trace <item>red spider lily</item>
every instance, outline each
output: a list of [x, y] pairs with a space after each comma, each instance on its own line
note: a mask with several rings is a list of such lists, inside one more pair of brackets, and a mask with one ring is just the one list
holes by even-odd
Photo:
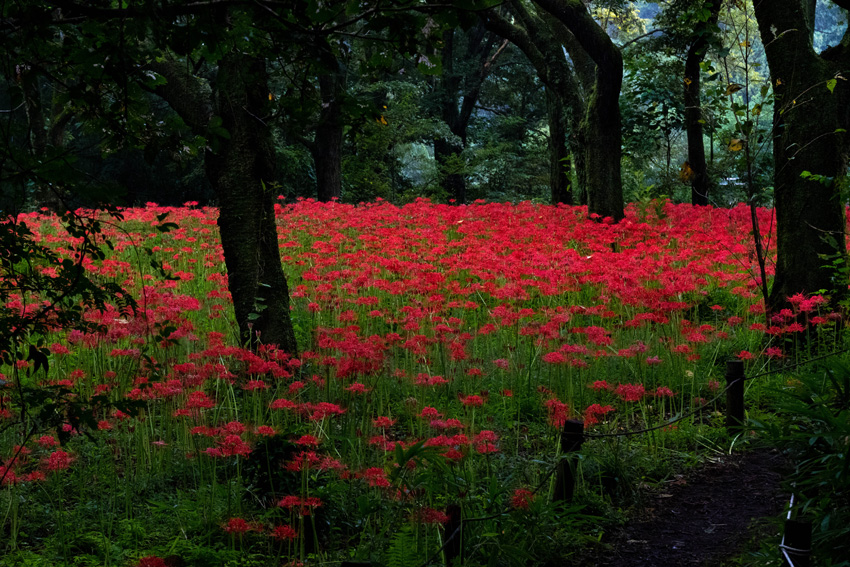
[[285, 496], [276, 504], [280, 507], [296, 510], [301, 515], [311, 515], [312, 510], [322, 505], [322, 501], [316, 497], [310, 497], [302, 498], [298, 496]]
[[47, 470], [52, 472], [64, 470], [70, 467], [71, 463], [74, 461], [74, 457], [70, 454], [61, 450], [59, 450], [52, 453], [46, 458], [44, 463]]
[[424, 407], [420, 413], [420, 417], [430, 419], [442, 417], [442, 414], [437, 411], [436, 408], [430, 407]]
[[216, 448], [220, 451], [220, 456], [232, 456], [247, 457], [251, 451], [251, 447], [246, 443], [237, 435], [232, 434], [226, 436], [218, 445]]
[[477, 395], [471, 395], [464, 397], [460, 400], [463, 405], [467, 407], [480, 407], [484, 405], [484, 400], [481, 396]]
[[445, 524], [449, 519], [448, 515], [441, 511], [431, 508], [423, 508], [416, 514], [416, 518], [419, 522], [427, 524]]
[[281, 525], [273, 527], [270, 534], [270, 536], [278, 540], [295, 540], [298, 536], [298, 532], [294, 528], [289, 525]]
[[531, 490], [520, 488], [515, 490], [511, 498], [511, 506], [516, 509], [525, 510], [529, 509], [530, 505], [534, 498], [534, 494]]
[[139, 562], [137, 563], [137, 567], [169, 567], [165, 560], [159, 557], [155, 556], [147, 556], [139, 559]]
[[233, 421], [226, 424], [221, 428], [224, 433], [234, 435], [241, 435], [248, 429], [245, 425], [240, 422]]
[[314, 447], [318, 446], [321, 442], [321, 440], [314, 436], [310, 435], [304, 435], [299, 438], [293, 442], [298, 445], [303, 446], [310, 446]]
[[267, 425], [258, 426], [255, 430], [255, 434], [262, 436], [266, 436], [270, 437], [276, 435], [276, 430], [272, 427]]
[[671, 397], [671, 398], [675, 396], [674, 392], [668, 387], [662, 386], [658, 386], [654, 394], [657, 397]]
[[223, 530], [228, 533], [233, 534], [240, 535], [253, 530], [254, 528], [251, 524], [244, 519], [237, 517], [232, 517], [223, 526]]
[[38, 445], [45, 448], [54, 446], [58, 445], [58, 441], [52, 436], [48, 435], [45, 435], [40, 437], [34, 442]]
[[560, 401], [555, 398], [552, 398], [544, 402], [544, 406], [547, 408], [549, 415], [549, 423], [556, 427], [563, 427], [563, 426], [568, 418], [569, 411], [569, 407], [567, 404]]
[[366, 481], [370, 487], [380, 487], [384, 488], [392, 486], [385, 471], [381, 468], [377, 467], [372, 467], [362, 472], [360, 475]]
[[373, 420], [373, 425], [377, 428], [385, 428], [392, 427], [396, 422], [396, 420], [384, 416], [380, 416]]
[[605, 415], [610, 412], [615, 411], [614, 407], [609, 405], [603, 406], [599, 404], [592, 404], [585, 410], [584, 415], [585, 427], [589, 427], [598, 424]]
[[615, 388], [614, 393], [626, 402], [636, 402], [641, 400], [645, 394], [645, 387], [641, 384], [620, 384]]

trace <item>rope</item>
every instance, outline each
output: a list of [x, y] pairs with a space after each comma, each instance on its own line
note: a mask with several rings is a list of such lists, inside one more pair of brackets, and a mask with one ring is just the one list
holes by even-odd
[[740, 378], [728, 383], [726, 387], [710, 400], [706, 401], [699, 406], [682, 415], [662, 424], [651, 427], [631, 431], [616, 433], [601, 433], [603, 434], [587, 433], [582, 434], [584, 438], [600, 438], [623, 437], [631, 436], [666, 428], [678, 422], [693, 416], [720, 399], [734, 385], [738, 383], [741, 379]]
[[[642, 434], [665, 428], [695, 415], [714, 403], [727, 393], [731, 387], [743, 380], [748, 380], [762, 377], [791, 369], [836, 355], [850, 352], [850, 348], [848, 348], [779, 368], [751, 376], [744, 376], [727, 383], [726, 387], [710, 400], [706, 401], [697, 407], [677, 417], [662, 424], [651, 427], [626, 432], [597, 434], [591, 433], [582, 433], [581, 437], [586, 439], [624, 437]], [[419, 567], [427, 567], [433, 563], [446, 548], [460, 533], [464, 524], [494, 519], [509, 514], [511, 509], [507, 507], [505, 510], [488, 516], [465, 519], [461, 519], [460, 523], [444, 542], [442, 546], [427, 560]], [[532, 492], [532, 494], [537, 494], [546, 484], [559, 467], [562, 461], [566, 459], [568, 455], [562, 455], [558, 461], [545, 475]], [[779, 547], [790, 566], [795, 567], [787, 553], [807, 554], [812, 551], [799, 549], [784, 545], [784, 535]], [[789, 505], [793, 507], [793, 494]]]
[[749, 376], [744, 379], [748, 380], [758, 378], [776, 373], [790, 370], [800, 366], [831, 357], [840, 354], [844, 354], [850, 352], [850, 348], [844, 349], [795, 363], [784, 366], [780, 368]]

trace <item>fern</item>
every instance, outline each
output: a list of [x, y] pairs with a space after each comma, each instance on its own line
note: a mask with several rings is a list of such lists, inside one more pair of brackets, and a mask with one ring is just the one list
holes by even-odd
[[408, 567], [415, 562], [417, 548], [416, 541], [416, 536], [412, 527], [409, 523], [405, 523], [401, 528], [393, 537], [388, 552], [388, 567]]

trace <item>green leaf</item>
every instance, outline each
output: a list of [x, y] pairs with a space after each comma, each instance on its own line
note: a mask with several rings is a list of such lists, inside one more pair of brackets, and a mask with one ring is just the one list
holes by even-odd
[[826, 83], [827, 89], [831, 92], [829, 93], [833, 93], [835, 88], [837, 84], [837, 80], [833, 78], [833, 79], [828, 80]]

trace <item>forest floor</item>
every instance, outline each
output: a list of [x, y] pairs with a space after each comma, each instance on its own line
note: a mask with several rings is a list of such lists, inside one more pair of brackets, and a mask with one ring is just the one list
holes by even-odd
[[759, 546], [759, 540], [777, 533], [776, 520], [788, 500], [781, 487], [783, 474], [788, 472], [788, 463], [778, 451], [759, 450], [745, 453], [721, 456], [690, 472], [676, 477], [647, 497], [645, 506], [636, 517], [610, 538], [596, 562], [599, 567], [716, 567], [728, 565], [747, 565], [739, 560], [742, 554]]

